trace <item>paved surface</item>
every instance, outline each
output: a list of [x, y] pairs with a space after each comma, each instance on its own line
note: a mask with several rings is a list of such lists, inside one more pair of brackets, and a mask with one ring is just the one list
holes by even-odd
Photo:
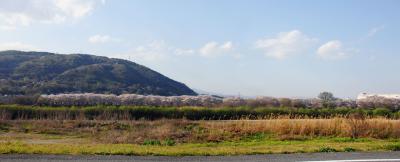
[[0, 155], [0, 161], [3, 162], [107, 162], [152, 162], [150, 161], [159, 162], [243, 162], [247, 161], [256, 162], [280, 162], [303, 161], [327, 161], [331, 162], [335, 161], [344, 162], [368, 162], [395, 161], [400, 162], [400, 152], [371, 152], [369, 153], [320, 153], [298, 154], [284, 154], [262, 155], [236, 156], [192, 156], [176, 157], [154, 156], [81, 156], [59, 155]]

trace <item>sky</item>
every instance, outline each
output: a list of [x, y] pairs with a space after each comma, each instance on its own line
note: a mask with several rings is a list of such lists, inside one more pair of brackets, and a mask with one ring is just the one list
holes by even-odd
[[308, 0], [297, 1], [279, 0], [274, 1], [260, 0], [217, 0], [43, 0], [0, 0], [0, 50], [46, 51], [64, 54], [80, 53], [127, 59], [146, 66], [163, 74], [170, 78], [184, 83], [191, 88], [222, 94], [251, 96], [298, 97], [314, 97], [323, 91], [328, 91], [339, 97], [346, 98], [355, 98], [360, 92], [379, 93], [400, 93], [400, 40], [400, 1], [392, 0], [340, 0], [330, 1]]

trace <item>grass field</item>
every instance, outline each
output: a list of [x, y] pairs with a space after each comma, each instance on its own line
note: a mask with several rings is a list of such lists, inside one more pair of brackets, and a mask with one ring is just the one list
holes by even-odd
[[67, 144], [61, 143], [43, 144], [39, 144], [19, 142], [8, 142], [0, 144], [0, 153], [5, 154], [15, 153], [20, 154], [74, 154], [72, 155], [83, 154], [112, 155], [164, 155], [173, 156], [196, 155], [232, 155], [255, 154], [288, 153], [324, 152], [333, 152], [374, 151], [400, 151], [400, 142], [396, 140], [390, 140], [362, 139], [353, 140], [346, 138], [322, 138], [320, 139], [314, 139], [299, 141], [279, 141], [275, 140], [247, 141], [212, 143], [178, 144], [173, 146], [157, 145], [118, 144]]
[[5, 154], [15, 153], [22, 154], [81, 154], [124, 155], [172, 155], [176, 156], [189, 155], [228, 155], [251, 154], [283, 153], [320, 152], [353, 151], [400, 151], [400, 121], [383, 118], [359, 119], [340, 118], [324, 119], [299, 119], [279, 118], [281, 119], [261, 120], [198, 121], [184, 120], [156, 120], [152, 121], [144, 120], [122, 121], [72, 120], [0, 120], [0, 153]]

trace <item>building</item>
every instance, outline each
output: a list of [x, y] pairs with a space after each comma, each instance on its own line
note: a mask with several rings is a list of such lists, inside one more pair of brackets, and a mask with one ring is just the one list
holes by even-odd
[[382, 97], [390, 99], [400, 99], [400, 94], [371, 94], [365, 93], [361, 93], [357, 96], [357, 100], [365, 99], [369, 97]]

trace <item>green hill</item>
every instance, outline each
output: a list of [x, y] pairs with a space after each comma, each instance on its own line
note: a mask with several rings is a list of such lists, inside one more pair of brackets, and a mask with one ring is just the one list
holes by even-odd
[[18, 94], [48, 94], [71, 93], [109, 93], [118, 94], [127, 93], [148, 94], [168, 96], [175, 95], [196, 95], [195, 92], [182, 83], [173, 80], [144, 66], [125, 60], [82, 54], [72, 54], [66, 55], [43, 52], [2, 51], [0, 54], [0, 94], [7, 94], [11, 95]]

